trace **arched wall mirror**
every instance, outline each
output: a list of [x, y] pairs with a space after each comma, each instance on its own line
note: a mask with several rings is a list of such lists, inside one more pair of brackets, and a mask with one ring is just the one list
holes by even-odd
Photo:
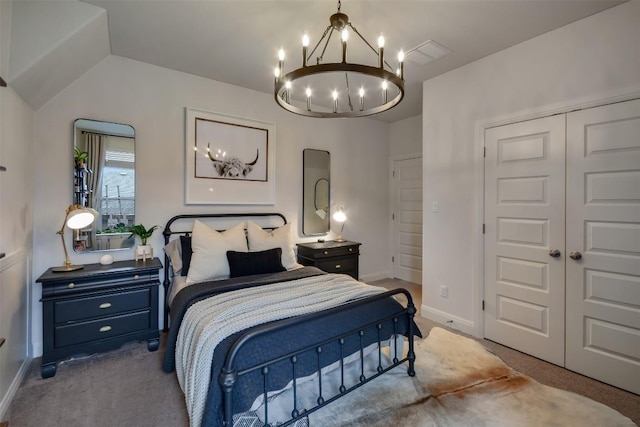
[[99, 251], [129, 249], [135, 245], [135, 236], [131, 238], [129, 228], [135, 224], [135, 130], [131, 125], [84, 119], [77, 119], [74, 123], [74, 176], [73, 203], [95, 209], [98, 213], [96, 220], [88, 227], [74, 232], [73, 247], [75, 252]]
[[303, 149], [303, 214], [302, 229], [304, 235], [322, 235], [329, 233], [330, 221], [330, 153], [326, 151], [311, 149]]

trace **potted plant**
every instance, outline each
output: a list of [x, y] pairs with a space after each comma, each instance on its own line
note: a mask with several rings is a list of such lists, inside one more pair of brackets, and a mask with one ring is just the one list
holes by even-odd
[[81, 169], [85, 167], [85, 164], [88, 157], [88, 152], [79, 150], [78, 147], [74, 147], [74, 158], [76, 166], [76, 167]]
[[130, 237], [135, 235], [139, 237], [142, 244], [136, 247], [135, 256], [135, 260], [142, 259], [142, 261], [146, 261], [147, 257], [152, 260], [153, 256], [153, 250], [152, 246], [147, 244], [147, 240], [153, 233], [158, 226], [156, 224], [148, 229], [141, 224], [132, 226], [130, 229], [131, 233]]

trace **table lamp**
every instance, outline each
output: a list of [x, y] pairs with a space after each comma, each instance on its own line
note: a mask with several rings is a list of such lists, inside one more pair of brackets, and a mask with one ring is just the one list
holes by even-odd
[[94, 209], [84, 207], [80, 205], [71, 205], [67, 208], [64, 221], [61, 229], [57, 232], [61, 237], [63, 247], [65, 255], [65, 265], [52, 268], [52, 272], [67, 272], [82, 269], [84, 265], [72, 265], [72, 264], [69, 258], [64, 236], [65, 225], [74, 230], [85, 228], [94, 222], [98, 214]]
[[339, 207], [337, 211], [333, 214], [333, 219], [337, 222], [342, 223], [340, 232], [338, 237], [334, 241], [338, 242], [342, 242], [346, 241], [346, 240], [342, 238], [342, 231], [343, 233], [345, 223], [347, 218], [344, 212], [342, 207]]

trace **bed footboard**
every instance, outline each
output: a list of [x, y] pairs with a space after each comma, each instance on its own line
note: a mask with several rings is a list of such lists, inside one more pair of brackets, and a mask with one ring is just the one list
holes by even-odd
[[[257, 338], [300, 322], [323, 318], [345, 309], [345, 305], [299, 317], [290, 318], [256, 327], [238, 338], [228, 352], [218, 380], [223, 392], [223, 425], [231, 427], [233, 423], [233, 398], [234, 386], [241, 376], [257, 371], [261, 373], [263, 379], [264, 417], [265, 425], [269, 425], [269, 374], [270, 366], [279, 362], [288, 361], [291, 369], [293, 408], [290, 419], [283, 424], [278, 424], [284, 426], [289, 425], [345, 395], [401, 364], [408, 363], [407, 373], [410, 377], [415, 375], [415, 356], [413, 339], [415, 334], [414, 318], [416, 310], [410, 293], [404, 289], [396, 289], [377, 295], [352, 302], [346, 306], [352, 308], [402, 294], [407, 298], [406, 307], [392, 315], [373, 320], [318, 343], [288, 352], [268, 361], [240, 370], [236, 369], [238, 353], [246, 343]], [[299, 355], [313, 351], [317, 356], [317, 383], [315, 399], [315, 406], [307, 408], [298, 408], [297, 396], [298, 398], [296, 365]], [[337, 394], [329, 396], [323, 393], [322, 369], [325, 365], [322, 360], [323, 350], [327, 345], [340, 345], [339, 368], [341, 381]], [[356, 340], [356, 346], [359, 350], [360, 372], [359, 380], [354, 384], [345, 384], [345, 359], [348, 355], [343, 351], [348, 340]], [[366, 345], [362, 338], [368, 330], [377, 331], [377, 367], [375, 372], [366, 377], [364, 367], [365, 349]], [[389, 338], [380, 335], [384, 325], [391, 325], [393, 329], [393, 347], [391, 351], [392, 363], [383, 367], [382, 343]], [[395, 341], [403, 338], [397, 338], [401, 331], [405, 331], [408, 339], [408, 351], [406, 355], [398, 354], [398, 347]], [[402, 329], [400, 322], [407, 322]]]

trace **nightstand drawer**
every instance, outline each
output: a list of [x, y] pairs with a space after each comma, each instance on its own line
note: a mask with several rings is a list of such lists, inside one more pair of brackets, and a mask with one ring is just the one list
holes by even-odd
[[130, 333], [146, 330], [150, 328], [150, 310], [140, 312], [106, 318], [87, 322], [77, 323], [55, 327], [54, 338], [56, 348], [70, 346]]
[[118, 277], [88, 277], [76, 278], [69, 280], [56, 283], [53, 289], [53, 294], [59, 296], [88, 291], [95, 289], [103, 289], [106, 287], [114, 287], [126, 285], [144, 284], [142, 283], [157, 281], [157, 273], [141, 273], [131, 272], [127, 274], [123, 274]]
[[324, 271], [332, 273], [343, 273], [348, 274], [356, 270], [357, 259], [353, 257], [345, 257], [343, 258], [335, 259], [323, 261], [318, 261], [316, 264], [317, 267]]
[[119, 313], [144, 309], [150, 307], [151, 301], [151, 288], [146, 288], [127, 292], [115, 293], [92, 297], [62, 301], [56, 301], [54, 304], [54, 322], [57, 324], [77, 320], [87, 319], [102, 316], [110, 316]]
[[341, 256], [359, 254], [358, 246], [351, 246], [349, 247], [341, 247], [327, 248], [311, 250], [301, 247], [299, 247], [298, 252], [300, 256], [321, 260], [320, 259], [324, 258], [335, 257]]

